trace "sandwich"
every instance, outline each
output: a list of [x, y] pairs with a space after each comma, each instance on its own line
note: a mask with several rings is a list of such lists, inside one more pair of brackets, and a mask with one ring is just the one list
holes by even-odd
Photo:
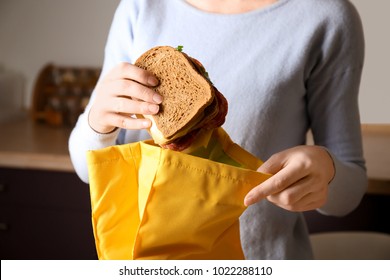
[[222, 126], [226, 118], [228, 107], [227, 101], [211, 82], [205, 69], [199, 61], [189, 56], [182, 51], [182, 47], [175, 48], [168, 46], [159, 46], [151, 49], [140, 56], [135, 63], [135, 65], [154, 74], [159, 81], [159, 85], [153, 89], [163, 97], [163, 101], [160, 105], [159, 113], [155, 115], [143, 115], [142, 117], [150, 119], [152, 123], [149, 132], [155, 143], [164, 148], [178, 151], [182, 151], [188, 148], [196, 139], [200, 135], [205, 131], [211, 131], [216, 128]]

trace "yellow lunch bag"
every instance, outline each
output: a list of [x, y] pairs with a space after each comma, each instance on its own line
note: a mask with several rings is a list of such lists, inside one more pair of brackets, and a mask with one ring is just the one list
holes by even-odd
[[92, 211], [92, 221], [96, 247], [99, 259], [121, 260], [126, 259], [207, 259], [244, 259], [240, 241], [239, 218], [246, 208], [243, 203], [245, 195], [255, 186], [272, 176], [254, 171], [263, 163], [261, 161], [234, 143], [221, 127], [204, 135], [201, 144], [184, 152], [178, 152], [161, 148], [153, 144], [151, 140], [109, 147], [99, 150], [94, 150], [87, 153]]

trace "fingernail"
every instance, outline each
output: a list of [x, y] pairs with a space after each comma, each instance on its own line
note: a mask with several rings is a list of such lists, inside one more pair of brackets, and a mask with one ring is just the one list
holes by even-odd
[[159, 110], [159, 106], [154, 104], [150, 104], [149, 106], [148, 104], [148, 108], [151, 113], [157, 113]]
[[244, 205], [247, 206], [251, 205], [253, 202], [254, 196], [252, 194], [249, 194], [245, 197], [244, 201]]
[[161, 95], [157, 94], [155, 94], [153, 95], [153, 99], [157, 104], [158, 102], [158, 104], [162, 102], [162, 100], [163, 100]]
[[152, 125], [151, 124], [150, 120], [146, 119], [142, 121], [142, 125], [144, 128], [148, 128]]
[[147, 83], [151, 86], [157, 86], [159, 82], [158, 79], [153, 76], [150, 76], [147, 81]]

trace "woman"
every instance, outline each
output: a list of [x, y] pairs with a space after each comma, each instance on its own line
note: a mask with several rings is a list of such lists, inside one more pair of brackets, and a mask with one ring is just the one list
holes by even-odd
[[[204, 63], [212, 81], [229, 101], [229, 111], [224, 128], [235, 142], [265, 161], [258, 171], [275, 174], [272, 178], [253, 188], [245, 198], [245, 204], [249, 206], [240, 219], [242, 246], [247, 259], [311, 259], [312, 255], [307, 230], [301, 212], [314, 209], [326, 215], [344, 216], [358, 205], [365, 191], [366, 175], [362, 151], [358, 103], [358, 93], [364, 57], [364, 41], [360, 18], [351, 3], [346, 0], [179, 0], [122, 0], [116, 12], [107, 42], [102, 74], [85, 113], [81, 115], [70, 137], [70, 153], [76, 171], [84, 181], [88, 181], [85, 151], [122, 143], [128, 143], [150, 138], [145, 129], [151, 125], [149, 121], [131, 118], [132, 114], [157, 114], [162, 98], [149, 88], [159, 83], [151, 74], [131, 65], [143, 52], [157, 45], [184, 46], [184, 51]], [[316, 145], [305, 146], [306, 133], [311, 128]]]

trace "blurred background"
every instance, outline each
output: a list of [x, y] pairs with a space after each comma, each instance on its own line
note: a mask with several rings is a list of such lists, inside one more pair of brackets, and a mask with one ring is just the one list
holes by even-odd
[[[88, 186], [80, 182], [73, 170], [67, 150], [67, 140], [72, 126], [85, 105], [98, 76], [103, 61], [104, 47], [113, 15], [120, 0], [0, 0], [0, 227], [0, 259], [95, 259], [96, 255], [90, 223], [90, 211]], [[390, 58], [389, 17], [390, 1], [352, 0], [362, 17], [366, 40], [366, 57], [360, 96], [360, 107], [365, 149], [370, 180], [370, 186], [362, 205], [352, 214], [344, 218], [324, 217], [315, 212], [306, 213], [318, 258], [343, 258], [360, 257], [360, 252], [355, 252], [357, 241], [365, 258], [385, 258], [389, 256], [390, 248], [388, 237], [390, 227], [388, 218], [390, 201], [390, 91], [388, 86]], [[341, 252], [326, 256], [325, 248], [330, 248], [331, 244], [339, 248]]]
[[[101, 66], [104, 46], [112, 17], [119, 0], [69, 0], [65, 1], [57, 0], [0, 0], [0, 73], [9, 72], [19, 74], [26, 84], [22, 91], [25, 108], [31, 106], [33, 86], [39, 72], [44, 65], [51, 62], [58, 65], [79, 66]], [[359, 11], [363, 21], [366, 39], [366, 58], [360, 97], [362, 123], [390, 123], [390, 113], [388, 109], [390, 98], [388, 83], [388, 65], [390, 65], [390, 41], [387, 28], [390, 24], [387, 14], [390, 9], [390, 2], [385, 0], [372, 1], [358, 0], [352, 0]]]

